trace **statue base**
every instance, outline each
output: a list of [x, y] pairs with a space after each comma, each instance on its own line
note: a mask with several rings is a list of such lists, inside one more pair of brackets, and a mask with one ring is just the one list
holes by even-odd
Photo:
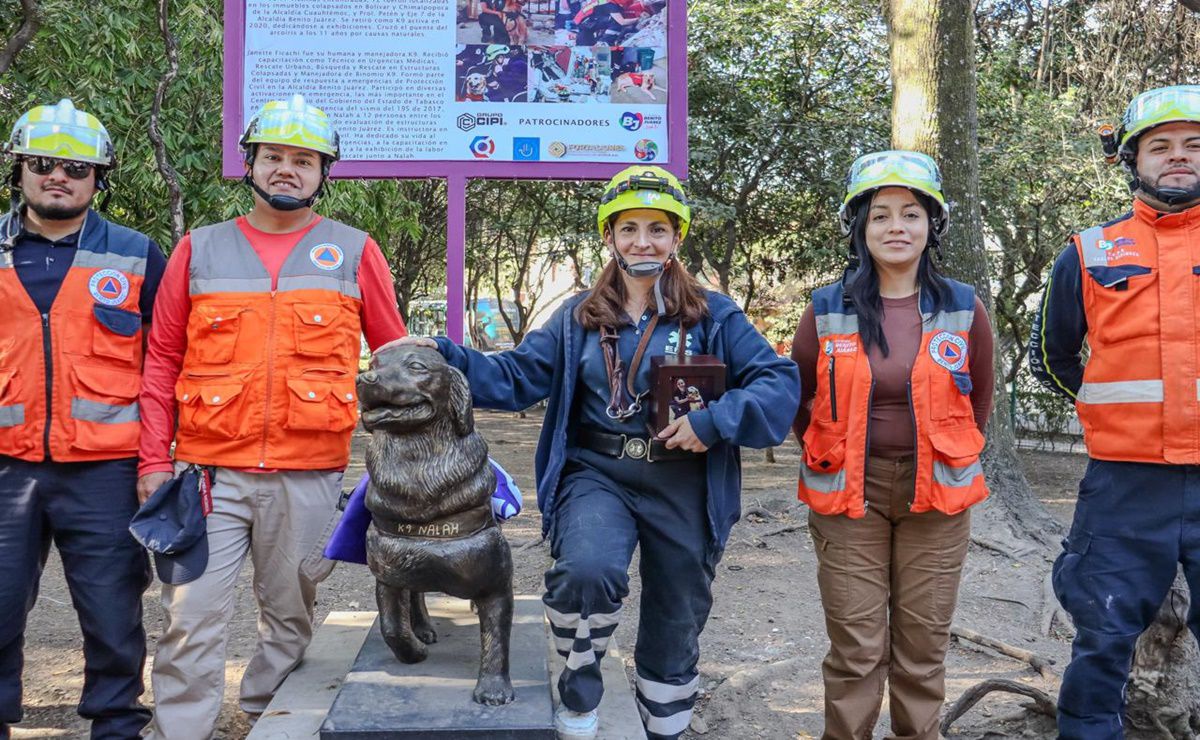
[[386, 740], [406, 738], [429, 738], [437, 740], [508, 738], [515, 740], [551, 740], [555, 739], [543, 606], [536, 596], [515, 597], [510, 649], [510, 676], [515, 692], [515, 701], [503, 706], [484, 706], [471, 700], [478, 672], [480, 635], [477, 618], [466, 600], [429, 595], [426, 602], [439, 642], [429, 646], [428, 659], [418, 664], [399, 663], [383, 640], [377, 619], [347, 675], [320, 729], [320, 740]]

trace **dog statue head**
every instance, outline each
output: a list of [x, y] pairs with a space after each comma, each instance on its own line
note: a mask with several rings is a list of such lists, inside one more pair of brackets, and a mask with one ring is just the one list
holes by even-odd
[[365, 429], [372, 432], [379, 430], [401, 434], [413, 432], [442, 419], [449, 419], [455, 433], [461, 438], [475, 430], [470, 391], [463, 374], [448, 364], [436, 349], [414, 345], [399, 345], [386, 348], [372, 357], [369, 369], [358, 376], [356, 384], [362, 412], [361, 419]]

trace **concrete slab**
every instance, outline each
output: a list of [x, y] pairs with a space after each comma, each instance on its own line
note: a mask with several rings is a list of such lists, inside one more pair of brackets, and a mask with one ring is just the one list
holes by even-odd
[[331, 612], [317, 630], [301, 665], [289, 675], [262, 716], [247, 736], [247, 740], [288, 740], [315, 738], [345, 676], [376, 618], [376, 612]]
[[424, 662], [408, 665], [398, 662], [384, 642], [377, 623], [372, 627], [320, 730], [321, 740], [375, 740], [425, 737], [431, 740], [474, 740], [482, 738], [510, 738], [514, 740], [554, 740], [543, 608], [536, 596], [517, 596], [514, 605], [514, 619], [510, 649], [510, 673], [517, 700], [503, 707], [488, 707], [472, 702], [471, 693], [477, 677], [480, 639], [477, 617], [470, 611], [469, 601], [444, 597], [429, 597], [426, 602], [439, 639]]
[[[629, 684], [617, 639], [615, 635], [610, 640], [605, 656], [601, 662], [601, 672], [605, 689], [598, 711], [599, 723], [596, 740], [647, 740], [633, 692]], [[565, 666], [565, 660], [556, 652], [552, 634], [547, 626], [548, 652], [550, 659], [551, 681], [554, 707], [560, 704], [557, 685], [558, 676]]]

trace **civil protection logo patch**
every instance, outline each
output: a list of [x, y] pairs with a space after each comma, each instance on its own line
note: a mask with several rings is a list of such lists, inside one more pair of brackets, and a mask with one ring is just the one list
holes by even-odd
[[331, 243], [324, 243], [313, 247], [310, 251], [310, 259], [313, 264], [320, 269], [330, 271], [338, 269], [344, 263], [344, 253], [340, 247]]
[[935, 363], [953, 372], [961, 369], [967, 360], [967, 342], [962, 337], [942, 330], [932, 338], [928, 346], [929, 354]]
[[88, 286], [90, 293], [95, 300], [105, 305], [115, 306], [124, 302], [129, 295], [130, 285], [128, 278], [120, 271], [113, 269], [100, 269], [90, 278]]

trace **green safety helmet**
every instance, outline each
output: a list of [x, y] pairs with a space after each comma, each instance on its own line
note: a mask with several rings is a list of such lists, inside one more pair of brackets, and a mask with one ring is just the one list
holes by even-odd
[[339, 137], [328, 117], [322, 110], [305, 102], [302, 95], [296, 94], [289, 99], [268, 102], [252, 117], [239, 144], [249, 154], [251, 145], [270, 143], [297, 147], [315, 151], [336, 162], [340, 155]]
[[680, 239], [686, 238], [691, 218], [691, 210], [680, 182], [675, 176], [663, 168], [655, 166], [635, 165], [623, 170], [613, 177], [606, 186], [597, 211], [597, 227], [603, 239], [610, 216], [622, 211], [637, 209], [654, 209], [677, 215], [679, 222]]
[[1134, 154], [1138, 137], [1153, 127], [1166, 123], [1182, 121], [1200, 123], [1200, 85], [1176, 85], [1146, 91], [1136, 96], [1128, 105], [1123, 115], [1121, 125], [1117, 133], [1121, 153], [1127, 155]]
[[502, 44], [493, 44], [486, 47], [485, 54], [487, 61], [493, 61], [500, 56], [508, 54], [510, 51], [510, 47]]
[[34, 107], [18, 119], [5, 146], [5, 151], [13, 155], [42, 156], [92, 163], [101, 167], [111, 167], [114, 163], [114, 150], [110, 134], [95, 116], [76, 109], [70, 99], [64, 98], [55, 105], [42, 105]]
[[902, 150], [888, 150], [859, 156], [850, 167], [846, 183], [846, 194], [839, 210], [839, 218], [844, 234], [850, 234], [853, 217], [851, 203], [860, 197], [886, 187], [902, 187], [922, 193], [930, 197], [938, 207], [938, 213], [930, 214], [933, 221], [935, 234], [939, 236], [945, 234], [949, 221], [949, 209], [942, 192], [942, 178], [939, 168], [932, 158], [922, 153]]

